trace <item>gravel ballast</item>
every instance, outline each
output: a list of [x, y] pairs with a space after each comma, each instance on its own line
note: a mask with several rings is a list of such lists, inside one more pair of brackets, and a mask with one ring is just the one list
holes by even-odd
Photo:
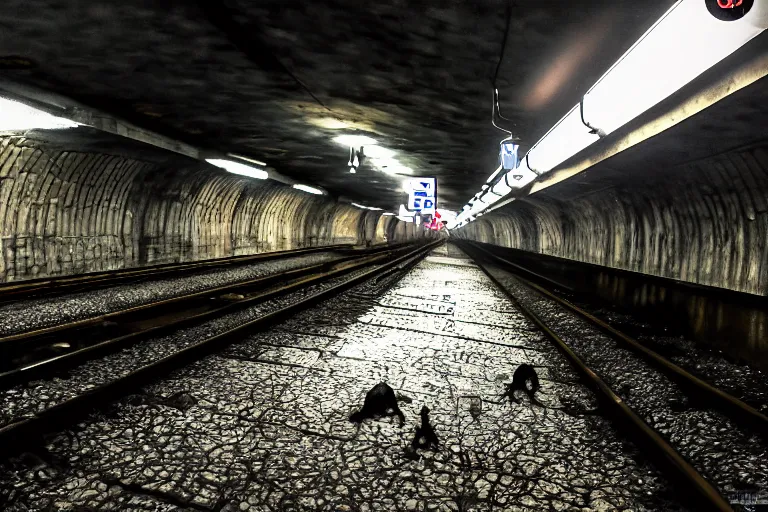
[[726, 499], [737, 501], [744, 493], [768, 500], [768, 447], [759, 435], [739, 425], [719, 412], [688, 403], [688, 399], [676, 384], [630, 351], [618, 347], [615, 341], [552, 300], [541, 295], [523, 284], [511, 274], [489, 264], [488, 269], [519, 301], [527, 306], [547, 324], [637, 413], [653, 428], [657, 431], [706, 478], [718, 488]]
[[167, 278], [117, 286], [50, 298], [26, 300], [0, 305], [0, 337], [69, 322], [98, 316], [145, 304], [257, 278], [284, 271], [334, 260], [340, 256], [330, 251], [243, 265], [236, 265], [230, 268], [196, 272], [180, 277]]

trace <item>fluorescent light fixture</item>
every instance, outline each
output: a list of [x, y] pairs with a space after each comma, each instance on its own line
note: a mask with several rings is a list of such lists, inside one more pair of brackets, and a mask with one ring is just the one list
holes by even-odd
[[[532, 182], [538, 174], [546, 173], [608, 134], [636, 118], [674, 93], [743, 46], [765, 29], [768, 10], [763, 2], [756, 2], [751, 11], [741, 20], [727, 22], [718, 20], [710, 14], [703, 0], [679, 0], [588, 90], [581, 103], [575, 106], [528, 151], [525, 163], [508, 172], [504, 179], [491, 189], [496, 194], [505, 195]], [[498, 200], [485, 195], [465, 207], [459, 217], [471, 223], [473, 214], [479, 214]], [[490, 182], [498, 174], [498, 170], [488, 178]]]
[[382, 209], [383, 208], [371, 207], [356, 203], [351, 203], [351, 205], [362, 209], [365, 209], [373, 211], [381, 211]]
[[505, 195], [510, 192], [501, 193], [501, 191], [509, 188], [509, 190], [515, 190], [524, 187], [536, 179], [537, 175], [528, 169], [521, 166], [514, 170], [508, 172], [504, 177], [504, 179], [500, 180], [496, 187], [492, 189], [494, 193]]
[[318, 195], [322, 195], [324, 193], [322, 190], [309, 186], [301, 184], [294, 184], [293, 187], [295, 189], [312, 194]]
[[247, 157], [241, 155], [230, 153], [228, 153], [227, 156], [240, 159], [254, 164], [258, 166], [265, 167], [268, 165], [266, 162], [264, 162]]
[[495, 194], [500, 195], [498, 196], [503, 196], [509, 193], [514, 189], [508, 186], [505, 179], [501, 179], [491, 190]]
[[386, 216], [394, 216], [397, 214], [389, 212], [385, 212], [381, 215]]
[[80, 126], [80, 124], [65, 118], [58, 117], [19, 102], [0, 97], [0, 130], [7, 131], [41, 129], [65, 129]]
[[[588, 92], [584, 99], [584, 109], [587, 122], [609, 134], [674, 93], [762, 32], [762, 28], [751, 25], [746, 18], [737, 21], [727, 22], [718, 20], [709, 13], [703, 0], [683, 0], [678, 2], [620, 58]], [[752, 9], [758, 9], [759, 0]]]
[[333, 141], [343, 146], [359, 148], [361, 146], [376, 145], [377, 141], [369, 137], [360, 135], [339, 135], [333, 139]]
[[590, 133], [590, 129], [582, 123], [580, 115], [579, 106], [576, 106], [565, 116], [541, 139], [531, 149], [528, 153], [528, 163], [532, 169], [540, 173], [547, 172], [570, 157], [599, 139], [598, 135]]
[[229, 160], [221, 159], [206, 159], [207, 162], [213, 165], [224, 169], [231, 173], [258, 179], [267, 179], [268, 175], [267, 171], [251, 166]]

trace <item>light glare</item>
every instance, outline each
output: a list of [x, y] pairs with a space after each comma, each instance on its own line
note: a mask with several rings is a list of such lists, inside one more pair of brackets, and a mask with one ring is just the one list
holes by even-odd
[[58, 117], [19, 102], [3, 98], [0, 98], [0, 130], [6, 131], [19, 130], [44, 129], [65, 129], [80, 126], [80, 124], [65, 118]]
[[360, 146], [375, 145], [377, 144], [377, 141], [369, 137], [360, 135], [339, 135], [333, 139], [333, 141], [343, 146], [359, 148]]
[[319, 189], [309, 186], [301, 184], [294, 184], [293, 187], [295, 189], [312, 194], [318, 195], [322, 195], [323, 191]]
[[719, 21], [709, 13], [702, 0], [683, 0], [673, 6], [590, 90], [584, 98], [585, 119], [594, 126], [610, 133], [641, 114], [672, 94], [738, 49], [763, 31], [743, 19], [732, 22]]
[[267, 179], [268, 175], [267, 171], [233, 161], [221, 159], [206, 159], [207, 162], [213, 165], [224, 169], [231, 173], [258, 179]]

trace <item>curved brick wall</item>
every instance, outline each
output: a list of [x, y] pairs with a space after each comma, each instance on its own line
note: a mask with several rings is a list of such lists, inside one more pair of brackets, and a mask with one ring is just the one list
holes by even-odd
[[398, 242], [425, 235], [421, 228], [370, 212], [298, 191], [279, 183], [241, 178], [196, 162], [175, 156], [168, 160], [127, 156], [122, 152], [104, 152], [64, 147], [18, 136], [0, 136], [0, 281], [102, 270], [156, 263], [212, 258], [330, 244]]

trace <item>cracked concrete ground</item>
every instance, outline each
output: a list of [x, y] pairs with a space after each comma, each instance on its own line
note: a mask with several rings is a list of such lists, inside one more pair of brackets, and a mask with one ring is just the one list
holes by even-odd
[[[396, 283], [397, 276], [366, 284], [179, 371], [67, 431], [51, 437], [45, 453], [25, 456], [0, 466], [0, 501], [8, 511], [37, 510], [335, 510], [675, 510], [668, 483], [613, 431], [606, 419], [590, 413], [594, 400], [562, 358], [475, 266], [452, 249], [442, 248]], [[361, 404], [367, 390], [384, 379], [397, 391], [407, 424], [401, 428], [396, 419], [368, 420], [358, 427], [347, 418]], [[503, 402], [498, 399], [516, 366], [524, 361], [535, 365], [543, 385], [537, 397], [545, 407]], [[404, 452], [414, 434], [422, 405], [427, 405], [441, 446], [437, 451], [423, 451], [416, 461]]]

